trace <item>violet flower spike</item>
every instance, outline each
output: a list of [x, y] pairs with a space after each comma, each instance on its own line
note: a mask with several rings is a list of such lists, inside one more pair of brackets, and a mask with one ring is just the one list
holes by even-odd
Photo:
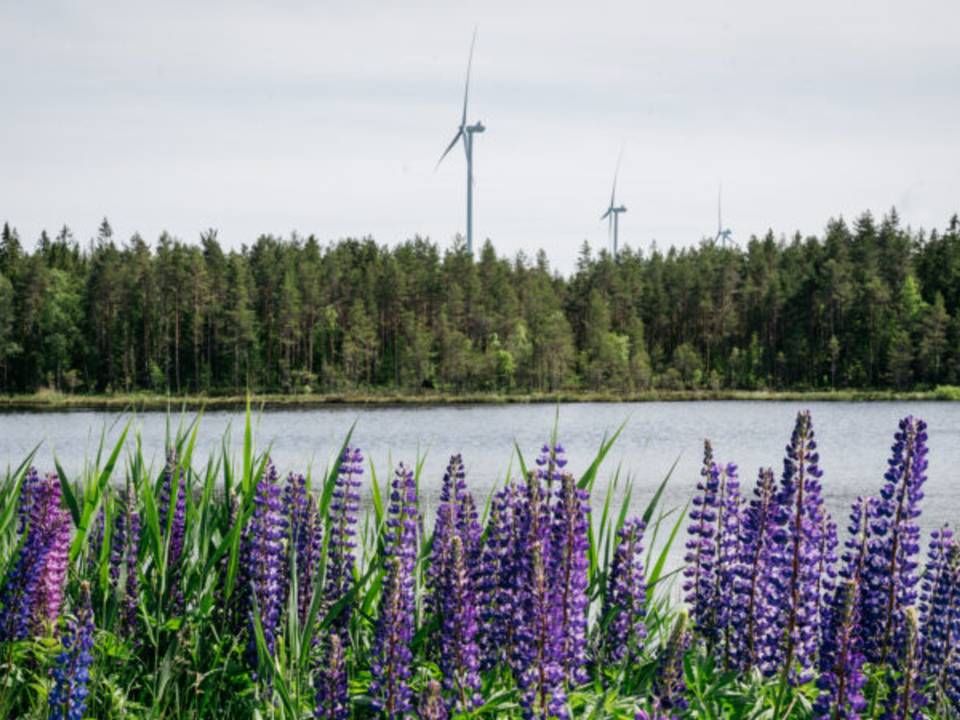
[[324, 666], [318, 670], [316, 684], [316, 706], [315, 717], [319, 720], [348, 720], [350, 716], [350, 707], [345, 660], [340, 636], [332, 632], [328, 637], [328, 650]]
[[90, 587], [88, 581], [81, 584], [81, 599], [75, 618], [68, 619], [62, 637], [63, 650], [58, 656], [53, 671], [54, 685], [49, 696], [50, 720], [81, 720], [86, 709], [91, 666], [93, 661], [94, 637], [95, 628], [90, 596]]
[[[326, 607], [332, 607], [352, 589], [354, 577], [356, 534], [360, 497], [359, 490], [362, 480], [364, 458], [359, 448], [346, 447], [344, 451], [332, 494], [329, 510], [329, 533], [324, 601]], [[333, 628], [345, 638], [350, 622], [351, 605], [347, 603], [334, 621]]]
[[571, 474], [563, 473], [557, 490], [552, 527], [552, 545], [553, 553], [551, 573], [555, 587], [554, 591], [559, 613], [559, 625], [557, 629], [561, 645], [558, 659], [563, 668], [564, 678], [567, 683], [577, 685], [586, 683], [589, 679], [585, 666], [587, 662], [587, 614], [589, 599], [587, 595], [588, 579], [588, 525], [589, 499], [586, 491], [580, 490]]
[[612, 662], [628, 664], [642, 652], [647, 633], [645, 622], [646, 608], [646, 586], [642, 542], [646, 524], [638, 517], [626, 521], [618, 533], [619, 542], [613, 557], [604, 605], [603, 616], [612, 618], [603, 638], [606, 642], [605, 654]]

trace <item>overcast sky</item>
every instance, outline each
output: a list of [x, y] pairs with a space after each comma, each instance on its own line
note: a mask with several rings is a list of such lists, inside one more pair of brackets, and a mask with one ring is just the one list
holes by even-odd
[[906, 224], [941, 228], [960, 207], [960, 7], [956, 1], [652, 2], [441, 2], [431, 3], [343, 2], [0, 2], [0, 217], [13, 223], [30, 246], [40, 231], [66, 224], [85, 242], [106, 215], [121, 239], [137, 231], [152, 242], [162, 230], [194, 242], [203, 228], [218, 227], [223, 244], [237, 248], [263, 234], [315, 233], [323, 241], [366, 234], [391, 244], [420, 233], [446, 246], [464, 227], [465, 161], [458, 149], [435, 171], [435, 162], [457, 128], [470, 34], [478, 27], [469, 119], [488, 125], [476, 146], [477, 237], [490, 237], [502, 255], [545, 248], [558, 268], [569, 271], [582, 240], [605, 247], [608, 232], [599, 217], [607, 205], [618, 148], [625, 146], [617, 197], [629, 208], [621, 223], [621, 242], [637, 247], [687, 245], [715, 232], [718, 183], [723, 184], [725, 222], [740, 241], [771, 227], [778, 233], [820, 233], [828, 217], [897, 208]]

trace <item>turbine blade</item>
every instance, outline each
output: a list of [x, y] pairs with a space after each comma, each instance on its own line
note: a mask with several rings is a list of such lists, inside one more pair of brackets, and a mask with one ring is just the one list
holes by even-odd
[[609, 207], [606, 212], [602, 215], [600, 219], [601, 221], [607, 218], [611, 214], [611, 210]]
[[457, 132], [454, 137], [441, 156], [437, 163], [435, 170], [441, 164], [443, 160], [449, 153], [460, 139], [463, 135], [463, 131], [461, 127]]
[[465, 126], [467, 122], [468, 99], [472, 62], [477, 34], [477, 29], [475, 26], [473, 34], [468, 61], [465, 86], [461, 123], [461, 127]]
[[610, 205], [612, 208], [615, 204], [615, 195], [618, 176], [622, 158], [623, 150], [623, 146], [621, 145], [618, 155], [613, 182]]

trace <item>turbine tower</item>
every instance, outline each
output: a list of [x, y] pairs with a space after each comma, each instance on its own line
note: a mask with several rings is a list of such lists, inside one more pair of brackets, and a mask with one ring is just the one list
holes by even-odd
[[728, 241], [732, 243], [733, 242], [731, 238], [732, 233], [730, 229], [723, 227], [722, 216], [722, 184], [721, 184], [718, 191], [718, 230], [715, 238], [715, 242], [719, 241], [724, 249]]
[[609, 206], [606, 211], [601, 217], [601, 221], [608, 218], [608, 234], [612, 234], [613, 248], [613, 256], [616, 257], [618, 253], [618, 238], [619, 214], [627, 211], [627, 208], [622, 204], [617, 206], [615, 197], [617, 180], [619, 171], [622, 154], [622, 148], [618, 158], [614, 176], [611, 197]]
[[437, 164], [438, 167], [459, 140], [463, 140], [466, 158], [467, 170], [467, 186], [466, 233], [467, 251], [471, 256], [473, 252], [473, 151], [474, 135], [485, 131], [485, 126], [479, 121], [471, 125], [467, 124], [468, 99], [472, 61], [477, 32], [474, 30], [468, 62], [462, 112], [460, 124], [454, 137], [441, 156]]

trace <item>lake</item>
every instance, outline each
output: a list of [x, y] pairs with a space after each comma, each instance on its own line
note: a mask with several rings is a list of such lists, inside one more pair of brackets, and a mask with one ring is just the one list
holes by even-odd
[[[929, 424], [929, 467], [922, 524], [926, 532], [945, 522], [955, 523], [960, 507], [960, 405], [941, 402], [814, 403], [764, 402], [673, 402], [625, 404], [567, 404], [559, 407], [559, 434], [570, 458], [569, 468], [578, 475], [589, 465], [604, 436], [625, 422], [625, 429], [601, 469], [593, 499], [597, 508], [605, 486], [618, 468], [634, 480], [633, 506], [640, 511], [675, 461], [677, 465], [663, 500], [667, 507], [683, 506], [690, 497], [698, 479], [704, 437], [712, 440], [717, 460], [737, 462], [744, 491], [749, 494], [760, 466], [772, 466], [778, 474], [798, 409], [811, 409], [820, 452], [826, 502], [841, 529], [842, 542], [848, 508], [857, 495], [878, 493], [898, 419], [912, 413]], [[426, 505], [434, 506], [447, 457], [453, 452], [462, 452], [472, 490], [483, 497], [504, 481], [508, 473], [518, 474], [514, 444], [515, 440], [530, 463], [553, 427], [556, 405], [483, 405], [428, 407], [365, 407], [345, 406], [293, 411], [267, 411], [256, 416], [256, 447], [270, 448], [279, 471], [324, 471], [352, 423], [357, 421], [354, 440], [374, 462], [382, 482], [396, 461], [414, 462], [418, 455], [425, 457], [423, 484]], [[42, 470], [52, 470], [54, 454], [72, 477], [95, 452], [103, 428], [114, 439], [129, 417], [110, 412], [62, 412], [0, 414], [0, 463], [14, 468], [38, 442], [43, 442], [35, 464]], [[244, 417], [242, 412], [209, 412], [203, 416], [194, 466], [219, 450], [222, 434], [231, 427], [234, 449], [241, 448]], [[135, 416], [133, 425], [142, 435], [145, 456], [158, 470], [163, 463], [166, 414], [146, 413]]]

